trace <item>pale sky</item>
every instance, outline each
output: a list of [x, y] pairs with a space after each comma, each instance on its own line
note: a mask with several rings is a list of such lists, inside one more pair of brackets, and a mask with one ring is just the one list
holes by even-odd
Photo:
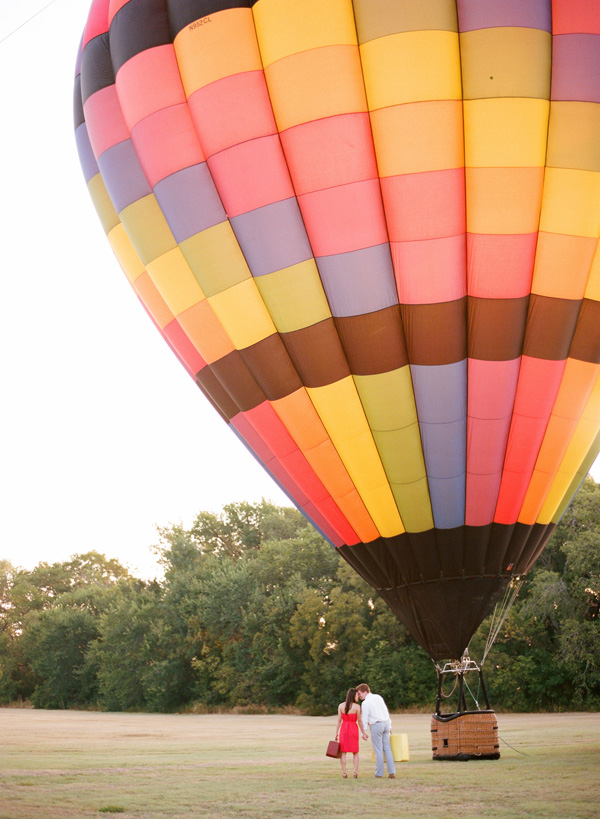
[[[153, 576], [156, 565], [150, 547], [158, 542], [156, 527], [181, 522], [188, 527], [199, 510], [219, 511], [226, 502], [266, 499], [285, 506], [291, 503], [215, 413], [151, 324], [115, 260], [89, 198], [79, 164], [73, 135], [72, 92], [76, 52], [90, 4], [85, 0], [0, 0], [0, 94], [2, 162], [1, 201], [3, 312], [0, 328], [2, 402], [0, 406], [0, 556], [21, 567], [67, 559], [73, 554], [95, 549], [118, 559], [143, 576]], [[599, 460], [592, 473], [600, 480]]]
[[[88, 0], [57, 0], [0, 45], [2, 176], [1, 195], [3, 311], [0, 333], [2, 399], [0, 426], [0, 557], [29, 569], [42, 560], [54, 562], [94, 548], [150, 575], [156, 563], [149, 547], [157, 542], [156, 526], [182, 522], [188, 527], [200, 510], [218, 511], [228, 502], [269, 500], [281, 505], [292, 505], [210, 406], [149, 321], [113, 255], [89, 198], [79, 163], [73, 134], [72, 93], [76, 53], [89, 8]], [[45, 6], [49, 0], [0, 0], [0, 39]]]

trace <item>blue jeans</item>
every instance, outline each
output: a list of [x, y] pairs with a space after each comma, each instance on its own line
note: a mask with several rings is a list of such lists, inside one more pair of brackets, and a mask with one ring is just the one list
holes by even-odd
[[372, 744], [375, 755], [375, 777], [381, 777], [384, 773], [384, 753], [388, 774], [395, 774], [395, 766], [390, 741], [391, 725], [390, 721], [382, 721], [370, 724], [371, 738]]

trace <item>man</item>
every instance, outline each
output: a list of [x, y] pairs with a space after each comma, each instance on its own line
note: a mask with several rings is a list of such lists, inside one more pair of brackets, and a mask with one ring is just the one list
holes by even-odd
[[361, 715], [365, 730], [370, 727], [372, 744], [375, 755], [375, 777], [380, 778], [384, 776], [384, 753], [389, 779], [395, 779], [395, 765], [390, 741], [391, 723], [389, 712], [383, 698], [379, 695], [371, 693], [368, 684], [359, 684], [356, 689], [358, 696], [362, 702]]

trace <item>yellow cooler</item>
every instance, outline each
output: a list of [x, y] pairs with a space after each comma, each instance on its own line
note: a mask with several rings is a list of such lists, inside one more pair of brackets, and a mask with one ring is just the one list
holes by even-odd
[[[396, 734], [392, 733], [390, 738], [392, 751], [395, 762], [400, 762], [409, 761], [409, 751], [407, 734], [401, 733]], [[371, 761], [375, 762], [375, 755], [372, 749], [371, 756]]]

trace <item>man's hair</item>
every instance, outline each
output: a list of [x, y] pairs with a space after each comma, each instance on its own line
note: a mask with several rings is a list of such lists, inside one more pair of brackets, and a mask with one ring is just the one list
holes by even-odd
[[368, 693], [370, 693], [370, 687], [366, 684], [361, 684], [356, 687], [357, 692]]

